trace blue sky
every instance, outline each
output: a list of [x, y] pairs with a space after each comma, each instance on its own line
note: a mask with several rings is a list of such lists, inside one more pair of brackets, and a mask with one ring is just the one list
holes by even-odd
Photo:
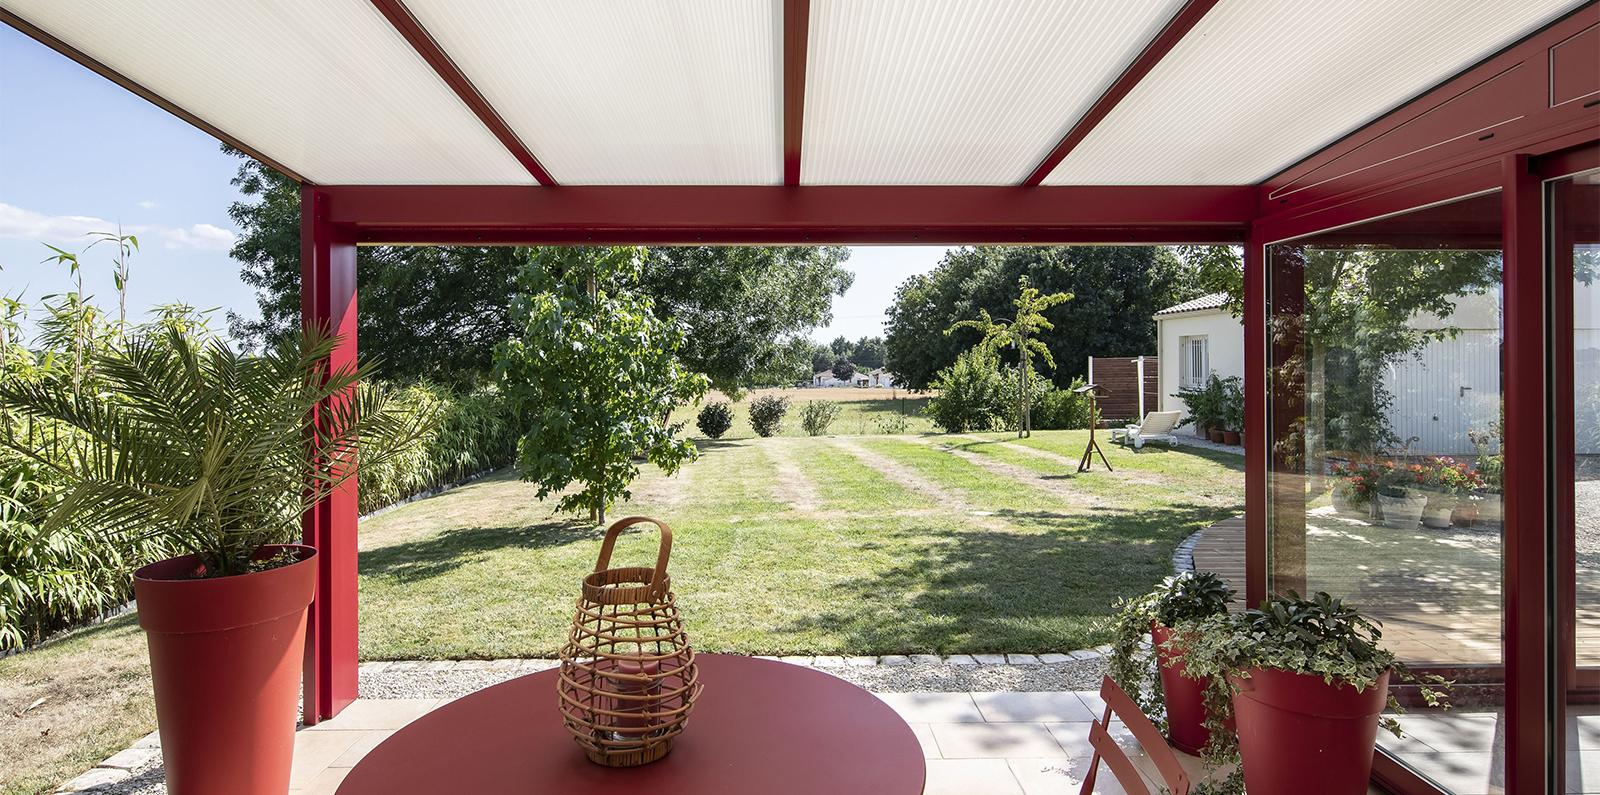
[[[0, 24], [0, 294], [37, 301], [43, 296], [70, 288], [64, 267], [40, 262], [50, 254], [44, 242], [72, 250], [84, 248], [88, 231], [122, 229], [139, 235], [142, 251], [133, 259], [127, 293], [130, 313], [140, 317], [150, 306], [177, 301], [257, 316], [253, 291], [240, 281], [238, 265], [227, 253], [236, 232], [226, 208], [240, 196], [229, 183], [239, 161], [223, 153], [211, 137], [6, 26]], [[931, 269], [943, 254], [943, 247], [856, 247], [847, 266], [857, 275], [850, 293], [834, 301], [834, 323], [812, 335], [819, 340], [881, 333], [881, 320], [896, 287], [906, 276]], [[86, 291], [108, 307], [114, 302], [109, 251], [102, 245], [84, 255]]]

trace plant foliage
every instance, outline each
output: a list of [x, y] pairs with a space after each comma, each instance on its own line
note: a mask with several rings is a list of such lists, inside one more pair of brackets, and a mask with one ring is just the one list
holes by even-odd
[[731, 428], [734, 415], [730, 404], [724, 401], [714, 401], [708, 403], [701, 408], [697, 415], [696, 424], [699, 430], [709, 438], [714, 440], [719, 439]]
[[830, 426], [840, 413], [840, 407], [837, 402], [826, 399], [818, 399], [805, 402], [801, 409], [801, 421], [803, 430], [810, 436], [820, 436], [826, 434]]
[[1150, 636], [1152, 623], [1174, 629], [1186, 623], [1226, 614], [1235, 593], [1216, 573], [1187, 571], [1167, 578], [1153, 590], [1139, 597], [1121, 600], [1111, 621], [1113, 634], [1112, 651], [1108, 658], [1108, 674], [1140, 707], [1144, 713], [1160, 726], [1165, 723], [1165, 702], [1158, 673], [1155, 651], [1143, 641]]
[[654, 315], [652, 300], [636, 288], [644, 254], [642, 248], [537, 248], [530, 253], [519, 275], [520, 293], [512, 305], [518, 336], [501, 344], [495, 356], [504, 394], [526, 429], [517, 449], [522, 478], [537, 484], [540, 500], [559, 493], [557, 511], [586, 510], [594, 521], [603, 521], [606, 510], [619, 498], [626, 499], [642, 458], [670, 474], [695, 456], [695, 447], [664, 421], [674, 407], [702, 396], [708, 387], [706, 377], [690, 372], [676, 356], [683, 339], [683, 329]]
[[977, 345], [996, 352], [1005, 348], [1012, 348], [1018, 353], [1020, 383], [1015, 390], [1015, 429], [1020, 437], [1031, 434], [1031, 379], [1037, 378], [1031, 362], [1036, 355], [1051, 369], [1055, 363], [1048, 346], [1036, 337], [1039, 333], [1054, 330], [1054, 325], [1042, 314], [1053, 307], [1072, 300], [1074, 294], [1061, 292], [1046, 295], [1029, 285], [1027, 275], [1018, 278], [1018, 295], [1014, 302], [1015, 315], [1013, 319], [993, 319], [987, 310], [980, 310], [980, 319], [958, 321], [944, 331], [948, 335], [959, 329], [970, 328], [980, 331], [981, 337]]
[[754, 431], [761, 437], [771, 437], [781, 432], [783, 420], [787, 412], [789, 404], [788, 398], [769, 395], [763, 395], [752, 401], [749, 408], [749, 420]]

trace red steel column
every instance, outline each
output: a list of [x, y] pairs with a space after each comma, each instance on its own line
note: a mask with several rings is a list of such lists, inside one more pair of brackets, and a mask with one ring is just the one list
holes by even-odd
[[1505, 496], [1504, 567], [1503, 583], [1506, 739], [1505, 782], [1507, 792], [1545, 793], [1552, 781], [1549, 776], [1551, 682], [1548, 663], [1554, 607], [1549, 598], [1547, 567], [1549, 559], [1548, 465], [1547, 318], [1541, 184], [1526, 155], [1510, 155], [1503, 160], [1504, 310], [1505, 340], [1503, 348]]
[[1244, 248], [1244, 303], [1243, 316], [1245, 365], [1244, 370], [1245, 411], [1246, 516], [1245, 557], [1246, 580], [1244, 595], [1247, 606], [1256, 607], [1267, 593], [1268, 581], [1268, 507], [1267, 474], [1269, 446], [1272, 442], [1266, 415], [1269, 388], [1267, 355], [1266, 260], [1262, 243], [1253, 226]]
[[[309, 725], [334, 716], [357, 697], [357, 490], [354, 479], [312, 507], [302, 518], [303, 541], [317, 549], [319, 564], [317, 591], [310, 610], [304, 674], [304, 722]], [[333, 330], [342, 340], [326, 363], [330, 371], [355, 366], [357, 350], [356, 245], [355, 230], [329, 222], [329, 195], [309, 186], [301, 188], [301, 281], [303, 326]]]

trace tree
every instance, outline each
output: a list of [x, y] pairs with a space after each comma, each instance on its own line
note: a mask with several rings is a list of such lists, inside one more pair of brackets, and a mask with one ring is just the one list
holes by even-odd
[[845, 336], [841, 335], [833, 340], [829, 346], [835, 356], [849, 358], [853, 350], [853, 345]]
[[[1039, 336], [1059, 364], [1051, 376], [1056, 386], [1066, 386], [1075, 377], [1085, 375], [1088, 356], [1122, 356], [1154, 353], [1157, 342], [1154, 310], [1205, 294], [1209, 289], [1195, 280], [1190, 266], [1169, 247], [1006, 247], [986, 246], [951, 250], [933, 271], [907, 279], [898, 289], [885, 326], [886, 361], [909, 388], [926, 390], [934, 374], [953, 363], [966, 344], [963, 339], [943, 335], [944, 330], [959, 320], [977, 317], [980, 309], [994, 316], [1010, 314], [1018, 277], [1025, 275], [1041, 292], [1073, 292], [1079, 298], [1051, 312], [1057, 329]], [[1007, 364], [1016, 362], [1016, 351], [1007, 351]]]
[[863, 370], [871, 370], [884, 367], [886, 363], [887, 355], [883, 338], [879, 336], [864, 336], [855, 343], [849, 356], [850, 360]]
[[[509, 297], [514, 293], [522, 250], [505, 247], [361, 247], [357, 248], [357, 280], [363, 312], [359, 313], [358, 335], [363, 355], [382, 377], [393, 379], [428, 379], [460, 387], [492, 376], [495, 343], [513, 336]], [[241, 263], [241, 279], [255, 289], [261, 319], [251, 321], [229, 312], [230, 335], [257, 350], [298, 334], [301, 317], [300, 280], [300, 191], [298, 183], [245, 156], [233, 183], [247, 199], [230, 205], [229, 215], [242, 231], [230, 254]]]
[[1014, 300], [1015, 319], [993, 320], [986, 310], [980, 310], [981, 319], [959, 321], [944, 331], [948, 335], [961, 328], [974, 328], [982, 335], [976, 347], [997, 351], [1008, 347], [1018, 351], [1020, 386], [1017, 397], [1017, 428], [1019, 437], [1031, 436], [1031, 400], [1033, 369], [1032, 358], [1037, 355], [1053, 370], [1054, 361], [1049, 349], [1036, 335], [1055, 328], [1043, 313], [1051, 308], [1072, 300], [1074, 294], [1058, 292], [1046, 295], [1029, 285], [1027, 276], [1018, 278], [1018, 297]]
[[850, 381], [854, 376], [856, 372], [856, 366], [842, 356], [834, 360], [831, 365], [831, 370], [835, 378], [844, 381]]
[[811, 343], [811, 373], [823, 372], [830, 369], [835, 358], [835, 355], [829, 346], [818, 343]]
[[537, 484], [540, 500], [563, 491], [576, 482], [582, 487], [560, 495], [557, 510], [587, 509], [592, 521], [603, 522], [606, 510], [619, 498], [627, 499], [641, 457], [670, 474], [695, 456], [695, 447], [662, 420], [674, 407], [705, 394], [706, 377], [690, 372], [677, 356], [684, 338], [681, 327], [656, 316], [651, 298], [636, 289], [645, 254], [641, 248], [548, 248], [532, 250], [518, 276], [519, 293], [511, 308], [518, 335], [497, 347], [496, 362], [506, 398], [528, 427], [517, 449], [521, 477]]
[[[755, 384], [794, 363], [789, 342], [830, 321], [832, 297], [848, 290], [854, 276], [840, 266], [849, 256], [848, 248], [824, 246], [740, 247], [709, 246], [652, 248], [637, 281], [659, 318], [679, 323], [687, 332], [679, 355], [691, 369], [707, 375], [718, 388], [731, 393]], [[360, 247], [357, 254], [357, 276], [362, 305], [383, 309], [359, 314], [362, 352], [378, 362], [382, 377], [427, 379], [453, 383], [470, 382], [491, 376], [495, 344], [516, 334], [509, 308], [527, 248], [425, 246], [417, 247]], [[247, 198], [230, 206], [229, 214], [242, 231], [231, 255], [241, 262], [242, 279], [256, 290], [260, 321], [229, 316], [232, 336], [257, 347], [297, 331], [300, 318], [299, 185], [237, 151], [243, 160], [233, 182]]]

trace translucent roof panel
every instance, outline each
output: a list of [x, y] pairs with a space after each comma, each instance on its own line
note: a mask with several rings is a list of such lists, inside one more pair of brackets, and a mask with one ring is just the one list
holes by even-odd
[[1243, 184], [1260, 182], [1582, 4], [1579, 0], [1517, 0], [1513, 3], [1470, 0], [1231, 0], [1217, 4], [1048, 177], [1044, 184]]
[[681, 0], [671, 3], [624, 0], [480, 0], [468, 4], [449, 0], [408, 0], [407, 6], [551, 174], [561, 184], [774, 184], [782, 182], [779, 73], [776, 62], [780, 38], [779, 3], [747, 0]]
[[532, 184], [532, 177], [369, 2], [306, 0], [236, 3], [204, 0], [6, 0], [8, 10], [316, 183]]
[[1184, 4], [1179, 0], [1009, 0], [1001, 3], [960, 0], [813, 0], [811, 4], [801, 175], [805, 184], [1012, 184], [1025, 178]]

